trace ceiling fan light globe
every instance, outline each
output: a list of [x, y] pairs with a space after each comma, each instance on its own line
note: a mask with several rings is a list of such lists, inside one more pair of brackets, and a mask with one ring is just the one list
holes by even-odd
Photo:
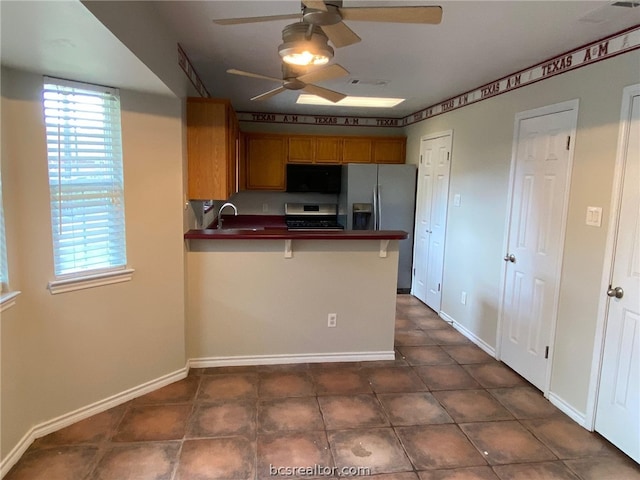
[[278, 51], [284, 62], [295, 65], [322, 65], [328, 63], [334, 54], [333, 49], [325, 43], [324, 46], [321, 42], [305, 41], [284, 42], [279, 46]]
[[329, 63], [329, 57], [325, 55], [319, 54], [315, 54], [308, 51], [304, 51], [299, 53], [291, 53], [283, 57], [283, 61], [289, 64], [296, 65], [304, 66], [311, 65], [323, 65]]

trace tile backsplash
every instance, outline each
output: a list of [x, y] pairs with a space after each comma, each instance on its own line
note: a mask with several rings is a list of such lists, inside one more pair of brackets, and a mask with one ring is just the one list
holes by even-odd
[[[338, 194], [306, 193], [267, 192], [253, 191], [243, 191], [235, 194], [228, 200], [237, 207], [239, 215], [284, 215], [284, 203], [338, 203]], [[190, 217], [188, 228], [202, 229], [211, 225], [216, 218], [219, 210], [224, 201], [217, 201], [207, 202], [200, 200], [192, 200], [188, 202], [193, 213]], [[232, 214], [232, 209], [225, 209], [224, 214]]]
[[238, 208], [238, 214], [265, 215], [284, 215], [284, 203], [338, 203], [338, 194], [304, 193], [271, 192], [249, 191], [242, 191], [235, 194], [228, 200]]

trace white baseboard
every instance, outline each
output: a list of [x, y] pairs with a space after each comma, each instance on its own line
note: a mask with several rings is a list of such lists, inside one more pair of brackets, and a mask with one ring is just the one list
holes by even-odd
[[189, 368], [200, 368], [226, 366], [287, 364], [296, 363], [345, 362], [388, 360], [395, 360], [395, 351], [334, 353], [318, 354], [245, 356], [197, 358], [189, 360], [184, 368], [158, 378], [102, 400], [34, 426], [28, 431], [18, 443], [0, 463], [0, 478], [4, 477], [36, 439], [59, 430], [72, 424], [146, 394], [184, 378], [188, 375]]
[[119, 405], [186, 377], [189, 369], [185, 367], [181, 369], [107, 398], [39, 424], [31, 428], [18, 443], [0, 463], [0, 478], [4, 477], [20, 458], [33, 442], [36, 439], [59, 430], [72, 424]]
[[229, 366], [266, 365], [304, 363], [337, 362], [349, 362], [391, 360], [395, 360], [395, 353], [392, 351], [368, 352], [323, 353], [318, 354], [276, 355], [240, 356], [216, 357], [193, 358], [189, 360], [189, 368], [205, 368]]
[[[548, 400], [555, 406], [577, 423], [588, 430], [590, 430], [586, 420], [586, 416], [584, 413], [580, 412], [554, 393], [549, 393]], [[478, 337], [465, 327], [460, 324], [447, 314], [441, 311], [439, 315], [442, 319], [449, 323], [457, 330], [483, 350], [490, 355], [495, 358], [496, 354], [495, 349]]]
[[585, 413], [580, 412], [573, 407], [557, 395], [553, 393], [549, 393], [548, 400], [555, 406], [577, 423], [588, 430], [590, 429], [587, 424], [586, 417]]
[[483, 340], [475, 335], [475, 334], [459, 323], [447, 314], [441, 311], [439, 315], [442, 319], [449, 323], [457, 330], [474, 343], [480, 348], [490, 355], [495, 358], [496, 354], [495, 348], [492, 347]]

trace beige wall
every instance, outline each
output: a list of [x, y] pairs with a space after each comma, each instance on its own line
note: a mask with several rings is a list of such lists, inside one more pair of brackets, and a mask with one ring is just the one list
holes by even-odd
[[[640, 53], [635, 51], [534, 84], [433, 118], [408, 127], [407, 162], [418, 163], [420, 136], [451, 129], [453, 134], [450, 200], [456, 193], [461, 195], [461, 207], [449, 207], [441, 310], [492, 347], [496, 346], [497, 320], [501, 293], [499, 287], [503, 271], [504, 235], [508, 211], [507, 198], [515, 113], [572, 99], [579, 99], [578, 124], [571, 187], [560, 291], [560, 298], [550, 392], [582, 416], [586, 409], [598, 305], [602, 293], [600, 289], [612, 186], [612, 175], [616, 151], [619, 118], [623, 87], [640, 81]], [[584, 224], [587, 206], [603, 207], [603, 223], [601, 228], [588, 227]], [[461, 290], [468, 293], [467, 306], [460, 304]]]
[[285, 124], [250, 122], [240, 122], [240, 131], [247, 132], [274, 133], [326, 135], [380, 136], [403, 136], [405, 134], [401, 128], [381, 127], [366, 127], [318, 125], [304, 124]]
[[177, 49], [178, 39], [173, 30], [169, 27], [151, 2], [137, 1], [116, 2], [91, 0], [80, 2], [103, 24], [133, 53], [180, 98], [197, 94], [189, 79], [177, 65]]
[[[261, 356], [331, 355], [352, 353], [393, 352], [393, 341], [398, 253], [398, 241], [390, 241], [387, 258], [379, 258], [380, 241], [347, 241], [296, 240], [292, 242], [293, 258], [284, 258], [284, 240], [191, 240], [191, 250], [188, 254], [188, 279], [187, 352], [191, 359], [249, 356], [255, 359]], [[328, 313], [337, 313], [337, 328], [327, 328]]]
[[183, 368], [185, 364], [184, 313], [184, 270], [182, 190], [182, 135], [181, 102], [175, 98], [121, 91], [127, 247], [128, 263], [135, 270], [132, 281], [51, 296], [45, 287], [53, 277], [53, 269], [45, 137], [40, 101], [42, 82], [41, 75], [2, 69], [2, 182], [8, 244], [10, 282], [13, 289], [22, 291], [15, 306], [1, 314], [2, 458], [6, 456], [32, 427]]

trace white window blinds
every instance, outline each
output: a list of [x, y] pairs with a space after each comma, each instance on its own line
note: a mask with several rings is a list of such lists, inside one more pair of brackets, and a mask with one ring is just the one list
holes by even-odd
[[119, 92], [115, 89], [45, 77], [43, 99], [46, 129], [55, 273], [56, 277], [77, 274], [84, 275], [122, 268], [126, 265], [123, 165], [122, 158]]
[[5, 226], [2, 196], [2, 191], [1, 180], [0, 182], [0, 294], [5, 293], [9, 291], [9, 284], [8, 273], [7, 258], [6, 243]]

